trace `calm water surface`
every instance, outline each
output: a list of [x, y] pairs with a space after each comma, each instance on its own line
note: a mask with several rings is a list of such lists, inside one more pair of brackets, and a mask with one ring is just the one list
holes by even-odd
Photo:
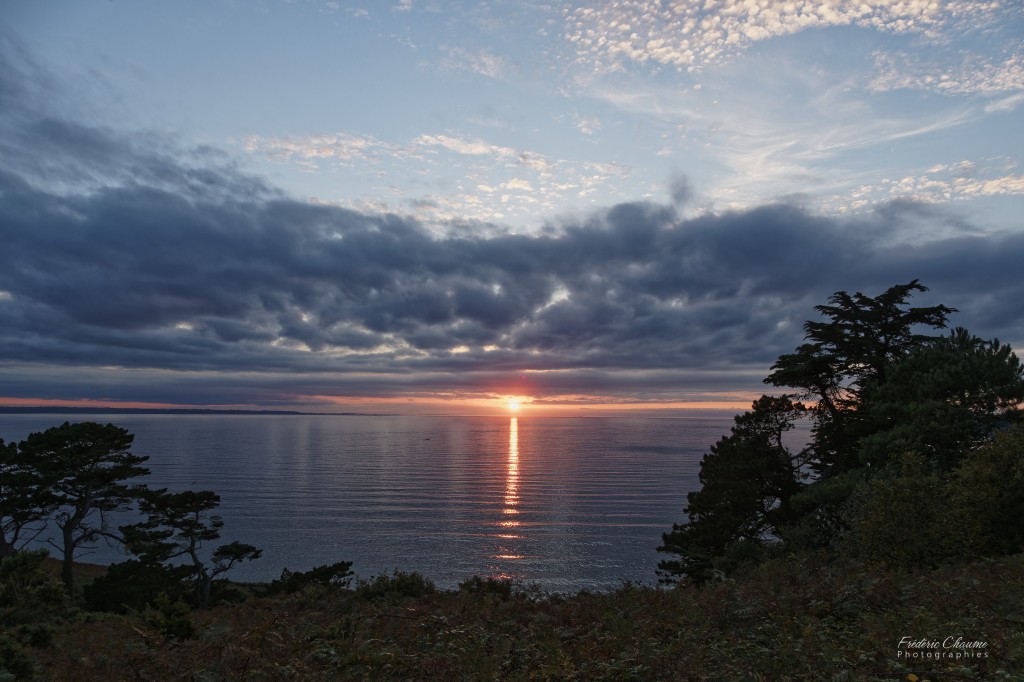
[[[0, 415], [0, 437], [14, 441], [68, 420], [112, 422], [135, 433], [134, 453], [150, 456], [149, 486], [214, 491], [220, 494], [225, 540], [242, 540], [265, 550], [262, 559], [236, 568], [231, 575], [241, 580], [270, 580], [287, 567], [296, 571], [341, 560], [353, 561], [356, 573], [363, 578], [394, 569], [419, 571], [445, 588], [473, 575], [509, 577], [555, 591], [617, 587], [623, 580], [654, 583], [661, 534], [682, 518], [686, 493], [696, 488], [700, 457], [732, 425], [731, 413], [704, 413], [674, 419], [616, 418], [193, 415]], [[122, 560], [114, 551], [102, 548], [84, 559], [103, 563]]]

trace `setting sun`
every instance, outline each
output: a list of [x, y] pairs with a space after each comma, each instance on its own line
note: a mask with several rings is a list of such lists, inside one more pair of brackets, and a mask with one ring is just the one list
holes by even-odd
[[513, 398], [508, 400], [506, 404], [509, 411], [515, 413], [519, 411], [522, 402], [518, 399]]

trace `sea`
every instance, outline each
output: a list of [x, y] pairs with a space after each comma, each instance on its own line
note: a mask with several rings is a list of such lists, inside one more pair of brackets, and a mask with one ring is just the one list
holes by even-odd
[[[286, 568], [295, 571], [348, 560], [359, 579], [397, 570], [419, 572], [445, 589], [473, 576], [508, 579], [549, 592], [613, 589], [624, 583], [656, 584], [662, 534], [685, 518], [686, 493], [697, 488], [701, 456], [731, 427], [733, 412], [701, 410], [670, 418], [626, 417], [453, 416], [142, 414], [0, 414], [0, 437], [9, 443], [67, 421], [96, 421], [123, 426], [136, 436], [132, 452], [146, 456], [151, 474], [138, 480], [154, 488], [212, 490], [221, 495], [222, 541], [240, 540], [264, 550], [261, 559], [236, 566], [228, 576], [242, 581], [270, 581]], [[126, 559], [119, 549], [100, 544], [78, 560], [106, 564]]]

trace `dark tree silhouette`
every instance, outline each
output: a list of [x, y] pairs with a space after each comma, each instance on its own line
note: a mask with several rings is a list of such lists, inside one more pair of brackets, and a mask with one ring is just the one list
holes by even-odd
[[19, 454], [30, 462], [49, 490], [54, 508], [53, 521], [60, 531], [59, 543], [51, 540], [50, 544], [63, 554], [62, 578], [67, 592], [72, 593], [74, 560], [78, 551], [89, 547], [100, 538], [120, 539], [108, 525], [108, 512], [127, 510], [140, 493], [141, 486], [127, 484], [131, 479], [149, 474], [149, 470], [141, 465], [149, 458], [135, 455], [129, 451], [134, 437], [126, 430], [110, 424], [102, 425], [92, 422], [65, 424], [31, 435], [18, 446]]
[[15, 443], [5, 444], [0, 438], [0, 560], [7, 558], [26, 543], [37, 537], [46, 527], [46, 522], [55, 505], [55, 500], [47, 483], [32, 460], [31, 454], [20, 451]]
[[263, 552], [253, 546], [236, 541], [218, 546], [211, 552], [207, 552], [205, 545], [219, 538], [224, 524], [219, 516], [211, 513], [220, 503], [220, 496], [211, 491], [187, 491], [169, 494], [165, 489], [148, 491], [140, 500], [139, 508], [148, 518], [143, 522], [122, 528], [129, 550], [138, 555], [143, 564], [166, 563], [185, 557], [191, 563], [196, 607], [206, 608], [209, 604], [211, 586], [215, 578], [225, 573], [238, 563], [259, 558]]
[[736, 417], [730, 436], [723, 437], [701, 461], [700, 475], [701, 489], [688, 493], [687, 523], [674, 525], [672, 532], [664, 534], [660, 551], [678, 555], [679, 559], [662, 561], [658, 570], [667, 575], [686, 575], [699, 582], [711, 575], [718, 557], [733, 555], [725, 564], [733, 563], [753, 552], [764, 542], [777, 537], [782, 529], [797, 519], [791, 503], [793, 497], [803, 486], [803, 461], [784, 444], [783, 436], [806, 411], [804, 406], [785, 397], [761, 396], [748, 412]]
[[819, 474], [834, 475], [859, 466], [858, 445], [863, 426], [858, 419], [863, 392], [869, 385], [886, 383], [888, 369], [893, 363], [930, 342], [934, 337], [914, 332], [915, 327], [945, 328], [948, 315], [957, 310], [943, 305], [927, 307], [906, 307], [913, 292], [924, 292], [928, 290], [915, 279], [906, 284], [895, 285], [876, 297], [870, 297], [858, 292], [852, 295], [840, 290], [828, 298], [828, 304], [814, 307], [829, 320], [805, 322], [805, 341], [794, 353], [781, 355], [764, 381], [773, 386], [798, 389], [796, 397], [815, 401], [814, 464]]
[[863, 438], [860, 454], [863, 463], [876, 467], [885, 466], [894, 452], [916, 451], [940, 471], [950, 471], [960, 462], [965, 453], [988, 439], [1001, 420], [1005, 421], [1024, 399], [1024, 367], [1009, 346], [995, 340], [987, 341], [971, 334], [965, 328], [957, 327], [949, 335], [935, 339], [888, 367], [887, 381], [869, 387], [863, 392], [864, 420], [870, 433]]
[[[939, 488], [977, 446], [989, 441], [999, 426], [1011, 421], [1024, 397], [1024, 368], [1008, 346], [977, 338], [960, 327], [944, 338], [920, 334], [917, 328], [943, 328], [954, 309], [946, 306], [908, 307], [910, 294], [928, 290], [916, 280], [892, 287], [876, 297], [838, 292], [815, 309], [828, 319], [805, 323], [805, 343], [776, 361], [765, 383], [798, 389], [794, 395], [756, 400], [751, 411], [737, 417], [731, 435], [721, 439], [701, 461], [701, 489], [688, 494], [687, 522], [675, 525], [658, 550], [679, 557], [658, 564], [663, 576], [685, 576], [697, 582], [759, 555], [764, 545], [783, 543], [791, 549], [826, 546], [855, 523], [864, 538], [863, 528], [878, 524], [879, 510], [902, 484], [909, 462], [925, 461]], [[806, 410], [791, 398], [813, 399], [809, 410], [813, 418], [812, 440], [802, 451], [791, 453], [782, 442], [782, 435]], [[859, 500], [861, 517], [851, 516], [849, 501]]]

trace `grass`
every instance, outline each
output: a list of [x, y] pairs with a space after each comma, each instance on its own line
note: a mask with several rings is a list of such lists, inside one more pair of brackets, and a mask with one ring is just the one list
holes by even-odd
[[[770, 561], [737, 578], [699, 588], [658, 589], [627, 584], [611, 592], [550, 595], [488, 579], [470, 579], [458, 591], [438, 591], [414, 573], [383, 576], [349, 590], [312, 585], [295, 594], [257, 597], [192, 614], [197, 636], [183, 640], [165, 637], [152, 613], [120, 616], [81, 613], [58, 629], [49, 648], [35, 652], [41, 679], [85, 681], [96, 680], [841, 680], [1024, 680], [1024, 556], [900, 573], [805, 556]], [[987, 659], [897, 659], [897, 644], [906, 636], [918, 639], [960, 638], [987, 642]]]

